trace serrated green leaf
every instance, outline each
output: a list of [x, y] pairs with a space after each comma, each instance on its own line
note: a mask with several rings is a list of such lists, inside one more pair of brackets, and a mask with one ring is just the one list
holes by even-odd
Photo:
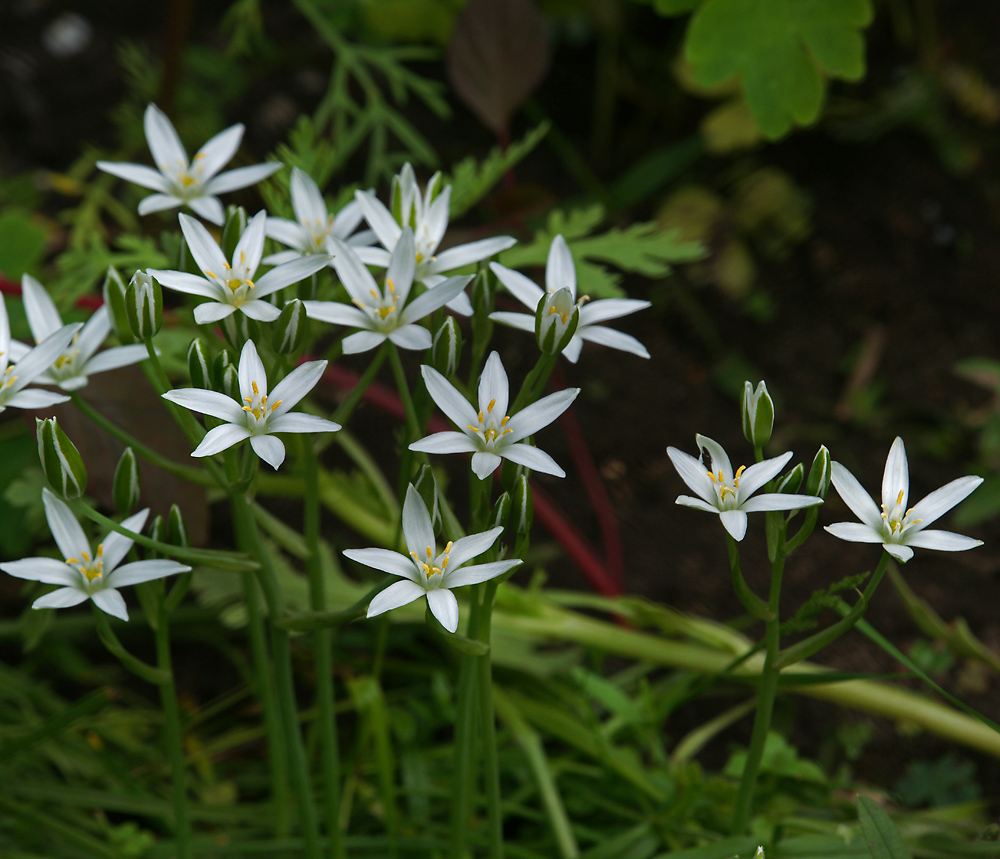
[[855, 81], [865, 75], [864, 40], [860, 31], [871, 22], [873, 11], [869, 0], [739, 0], [708, 0], [695, 11], [686, 36], [685, 55], [699, 84], [713, 87], [739, 74], [747, 102], [765, 137], [777, 139], [788, 133], [794, 124], [805, 125], [813, 123], [819, 115], [826, 89], [825, 75]]
[[912, 859], [895, 825], [883, 809], [868, 796], [858, 795], [857, 800], [859, 822], [872, 859]]

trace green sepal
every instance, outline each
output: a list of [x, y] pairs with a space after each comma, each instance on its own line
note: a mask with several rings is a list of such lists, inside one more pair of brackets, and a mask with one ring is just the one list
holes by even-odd
[[309, 328], [305, 305], [299, 299], [292, 299], [285, 305], [276, 321], [272, 324], [272, 346], [277, 355], [290, 355], [299, 353], [304, 349], [308, 340]]
[[511, 497], [508, 492], [503, 492], [495, 503], [491, 514], [490, 523], [490, 527], [501, 527], [506, 528], [512, 506]]
[[248, 220], [245, 208], [229, 205], [227, 215], [222, 234], [221, 248], [226, 259], [232, 261], [239, 240], [246, 228]]
[[178, 505], [175, 503], [170, 506], [167, 522], [167, 541], [173, 545], [184, 547], [188, 547], [190, 542], [186, 525], [184, 521], [183, 515]]
[[208, 386], [218, 391], [223, 391], [223, 382], [227, 367], [235, 366], [230, 353], [227, 349], [223, 349], [216, 357], [212, 364], [212, 384]]
[[126, 447], [121, 456], [115, 470], [112, 486], [112, 498], [115, 508], [120, 515], [127, 516], [139, 503], [141, 491], [141, 479], [137, 459], [131, 447]]
[[535, 329], [536, 341], [543, 354], [553, 355], [561, 353], [569, 344], [578, 329], [580, 315], [580, 306], [574, 303], [572, 291], [565, 287], [554, 293], [545, 293], [539, 301], [535, 313]]
[[799, 463], [779, 478], [775, 491], [781, 493], [797, 494], [801, 487], [804, 475], [803, 464]]
[[240, 398], [239, 374], [235, 365], [229, 364], [225, 369], [221, 381], [221, 390], [225, 395], [237, 400], [241, 399]]
[[128, 285], [126, 295], [126, 312], [131, 330], [136, 339], [143, 341], [151, 339], [161, 328], [163, 309], [162, 289], [157, 281], [145, 271], [137, 270]]
[[829, 491], [832, 477], [832, 469], [830, 452], [825, 445], [821, 445], [811, 465], [805, 486], [805, 494], [811, 495], [825, 499]]
[[188, 347], [187, 354], [188, 369], [192, 387], [206, 389], [212, 389], [212, 369], [204, 345], [200, 338], [195, 338]]
[[129, 322], [126, 306], [127, 287], [116, 269], [109, 265], [102, 289], [104, 304], [108, 309], [109, 318], [114, 332], [120, 343], [128, 346], [136, 341]]
[[55, 493], [65, 499], [76, 499], [83, 495], [87, 484], [87, 472], [80, 453], [53, 417], [42, 420], [36, 418], [36, 438], [40, 463], [47, 481]]
[[515, 533], [521, 535], [530, 533], [533, 521], [533, 501], [532, 492], [529, 481], [526, 475], [521, 473], [515, 481], [511, 496], [510, 526]]

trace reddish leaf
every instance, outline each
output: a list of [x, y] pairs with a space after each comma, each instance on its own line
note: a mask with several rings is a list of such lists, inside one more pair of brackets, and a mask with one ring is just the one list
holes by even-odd
[[543, 79], [550, 62], [545, 22], [531, 0], [470, 0], [456, 20], [448, 50], [448, 73], [451, 84], [462, 101], [476, 114], [478, 118], [501, 138], [505, 137], [510, 117]]

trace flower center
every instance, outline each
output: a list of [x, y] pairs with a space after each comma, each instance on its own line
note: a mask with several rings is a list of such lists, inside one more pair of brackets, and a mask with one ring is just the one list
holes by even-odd
[[247, 270], [245, 251], [240, 251], [240, 263], [235, 269], [228, 263], [224, 263], [224, 272], [221, 276], [209, 270], [204, 270], [205, 275], [230, 290], [233, 304], [238, 307], [248, 299], [250, 291], [254, 289], [255, 285], [250, 277], [252, 273]]
[[715, 473], [710, 471], [706, 473], [712, 480], [719, 498], [720, 504], [731, 506], [735, 505], [736, 500], [738, 496], [739, 481], [746, 467], [742, 465], [737, 470], [732, 481], [732, 485], [726, 482], [723, 471], [720, 470]]
[[[449, 561], [449, 555], [453, 544], [450, 540], [446, 546], [443, 555], [435, 559], [433, 550], [431, 546], [426, 547], [427, 562], [421, 561], [417, 553], [411, 550], [410, 554], [418, 565], [422, 568], [426, 577], [429, 579], [435, 575], [442, 575], [446, 569]], [[436, 564], [440, 560], [440, 567]]]
[[359, 308], [373, 316], [378, 316], [377, 323], [382, 323], [379, 327], [386, 331], [396, 327], [395, 320], [387, 321], [397, 308], [398, 299], [393, 282], [390, 278], [386, 278], [386, 292], [384, 296], [373, 288], [369, 290], [373, 300], [370, 305], [358, 299], [352, 300]]
[[96, 555], [92, 560], [88, 552], [81, 552], [81, 558], [68, 558], [64, 560], [68, 565], [72, 566], [86, 578], [88, 583], [92, 583], [95, 580], [101, 578], [103, 574], [103, 544], [98, 546]]
[[16, 365], [10, 365], [5, 371], [2, 382], [0, 382], [0, 391], [11, 387], [17, 380], [18, 376], [12, 374]]
[[[58, 357], [53, 366], [56, 371], [72, 370], [80, 351], [79, 349], [71, 349]], [[79, 334], [75, 334], [70, 345], [72, 346], [76, 344], [78, 340]]]
[[466, 425], [468, 429], [480, 435], [489, 445], [508, 433], [513, 431], [505, 426], [510, 419], [507, 414], [501, 418], [494, 414], [496, 399], [490, 401], [487, 407], [486, 413], [479, 411], [477, 416], [479, 421], [478, 426]]
[[900, 489], [895, 503], [891, 510], [884, 504], [881, 505], [882, 513], [881, 515], [888, 529], [890, 536], [896, 537], [901, 536], [903, 532], [911, 526], [923, 520], [910, 518], [914, 508], [904, 510], [903, 506], [904, 496], [904, 491]]
[[272, 404], [268, 404], [266, 394], [261, 396], [259, 386], [255, 381], [251, 381], [253, 396], [245, 396], [243, 410], [254, 417], [256, 421], [266, 420], [267, 416], [280, 406], [283, 401], [279, 400]]

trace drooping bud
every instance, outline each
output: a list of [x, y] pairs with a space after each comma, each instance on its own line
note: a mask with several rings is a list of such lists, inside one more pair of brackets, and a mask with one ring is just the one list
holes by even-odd
[[491, 516], [490, 523], [490, 527], [502, 527], [506, 528], [512, 505], [510, 493], [504, 492], [500, 496], [494, 505]]
[[225, 395], [236, 399], [240, 398], [239, 374], [236, 366], [232, 364], [228, 364], [224, 370], [221, 382], [221, 390]]
[[168, 516], [168, 542], [175, 546], [188, 547], [190, 544], [188, 533], [181, 511], [178, 505], [175, 503], [171, 505]]
[[510, 527], [518, 534], [526, 534], [530, 532], [533, 520], [533, 502], [531, 489], [527, 476], [521, 473], [516, 480], [511, 497]]
[[797, 463], [796, 466], [780, 478], [778, 482], [776, 492], [780, 493], [797, 494], [801, 486], [804, 475], [804, 469], [802, 463]]
[[560, 354], [568, 345], [579, 326], [580, 309], [573, 299], [573, 292], [565, 286], [554, 293], [546, 293], [540, 300], [535, 311], [535, 326], [536, 340], [542, 352], [551, 355]]
[[272, 334], [272, 344], [275, 352], [279, 355], [295, 354], [304, 349], [308, 338], [308, 321], [304, 303], [297, 299], [292, 299], [283, 308], [277, 320], [273, 323]]
[[137, 270], [134, 275], [127, 289], [126, 298], [126, 311], [131, 331], [136, 338], [143, 341], [151, 339], [159, 330], [162, 324], [163, 301], [161, 288], [157, 281], [145, 271]]
[[831, 484], [832, 470], [830, 453], [825, 445], [821, 445], [811, 465], [806, 482], [805, 494], [826, 499]]
[[57, 494], [67, 499], [79, 498], [85, 491], [87, 483], [87, 471], [79, 452], [62, 429], [58, 425], [55, 417], [42, 420], [36, 418], [36, 438], [40, 463], [48, 483]]
[[743, 431], [747, 440], [757, 448], [763, 447], [770, 438], [773, 426], [774, 416], [774, 409], [773, 402], [767, 391], [764, 381], [760, 382], [755, 391], [750, 381], [746, 381], [744, 389], [741, 406]]
[[119, 273], [113, 266], [109, 266], [103, 286], [103, 299], [109, 315], [113, 330], [119, 341], [124, 345], [132, 344], [135, 340], [129, 321], [127, 313], [127, 288]]
[[424, 464], [418, 473], [413, 485], [424, 502], [431, 517], [432, 527], [436, 533], [440, 531], [443, 525], [438, 486], [433, 470], [429, 465]]
[[200, 338], [196, 338], [190, 343], [187, 354], [188, 369], [192, 387], [206, 389], [212, 389], [212, 376], [207, 354]]
[[245, 230], [248, 222], [247, 214], [245, 208], [230, 205], [228, 209], [225, 224], [223, 228], [221, 245], [223, 253], [227, 260], [232, 261], [235, 250], [240, 238]]
[[114, 474], [112, 486], [112, 500], [117, 511], [122, 515], [127, 515], [139, 504], [141, 487], [139, 470], [136, 457], [131, 447], [126, 447], [118, 463]]
[[434, 368], [446, 377], [454, 375], [457, 371], [461, 356], [463, 340], [460, 329], [454, 316], [448, 316], [435, 333], [432, 346], [431, 363]]

